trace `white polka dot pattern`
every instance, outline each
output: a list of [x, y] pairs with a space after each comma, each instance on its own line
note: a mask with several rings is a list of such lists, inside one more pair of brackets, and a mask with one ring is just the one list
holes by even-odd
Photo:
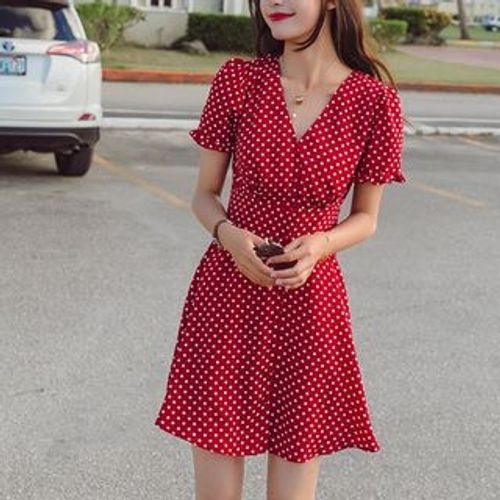
[[[265, 288], [254, 284], [238, 271], [228, 252], [211, 242], [196, 269], [187, 294], [166, 386], [166, 394], [155, 422], [159, 428], [203, 448], [226, 455], [244, 456], [270, 452], [295, 463], [348, 448], [374, 452], [381, 449], [372, 427], [353, 337], [349, 302], [343, 275], [335, 254], [317, 265], [303, 287], [287, 291], [281, 287]], [[353, 182], [406, 182], [401, 170], [402, 126], [398, 94], [381, 82], [355, 69], [337, 88], [325, 108], [301, 138], [296, 137], [286, 106], [276, 56], [266, 56], [247, 60], [232, 57], [221, 66], [214, 79], [197, 128], [189, 133], [202, 148], [233, 152], [232, 186], [227, 210], [229, 218], [239, 226], [285, 244], [303, 234], [335, 227], [343, 202]]]
[[393, 181], [400, 182], [406, 182], [405, 178], [401, 171], [401, 160], [404, 137], [404, 128], [400, 98], [396, 90], [390, 87], [386, 86], [375, 111], [374, 123], [371, 127], [371, 134], [368, 140], [354, 176], [354, 182], [370, 182], [376, 184], [381, 184]]

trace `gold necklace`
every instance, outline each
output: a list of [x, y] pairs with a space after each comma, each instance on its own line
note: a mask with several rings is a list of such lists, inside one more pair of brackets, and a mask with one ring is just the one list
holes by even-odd
[[[298, 94], [293, 97], [294, 108], [292, 110], [292, 118], [295, 119], [297, 115], [296, 110], [295, 112], [295, 107], [301, 105], [304, 101], [305, 98], [307, 94], [307, 92], [303, 94]], [[283, 55], [279, 56], [280, 66], [284, 70], [285, 70], [285, 66], [284, 61], [282, 56]], [[334, 59], [330, 64], [325, 71], [325, 72], [332, 66], [335, 61]], [[333, 94], [333, 92], [329, 91], [331, 92], [327, 92], [327, 95], [329, 99]], [[281, 71], [281, 77], [286, 76], [286, 72], [285, 71]]]

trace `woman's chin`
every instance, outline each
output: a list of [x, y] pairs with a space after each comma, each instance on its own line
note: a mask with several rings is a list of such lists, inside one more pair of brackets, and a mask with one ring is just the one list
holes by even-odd
[[309, 33], [305, 32], [299, 33], [289, 30], [281, 29], [271, 29], [271, 34], [274, 39], [279, 41], [296, 42], [301, 42], [307, 39]]

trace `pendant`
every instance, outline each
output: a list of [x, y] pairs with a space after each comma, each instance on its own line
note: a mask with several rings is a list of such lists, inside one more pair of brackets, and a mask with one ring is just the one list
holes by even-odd
[[303, 103], [304, 99], [304, 96], [300, 95], [295, 97], [295, 104], [299, 105]]

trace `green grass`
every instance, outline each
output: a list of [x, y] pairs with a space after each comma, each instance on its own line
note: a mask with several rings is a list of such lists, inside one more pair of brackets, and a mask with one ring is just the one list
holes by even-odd
[[[230, 57], [239, 55], [247, 59], [248, 55], [224, 52], [211, 53], [207, 56], [189, 55], [179, 51], [156, 49], [147, 49], [130, 46], [124, 46], [114, 49], [102, 57], [105, 67], [124, 69], [131, 68], [150, 70], [201, 72], [214, 73], [223, 62]], [[409, 55], [396, 50], [384, 53], [381, 57], [389, 66], [397, 81], [406, 82], [436, 82], [472, 84], [500, 84], [500, 70], [495, 70], [469, 66], [453, 63], [446, 63]]]
[[[178, 51], [163, 49], [148, 49], [132, 46], [121, 46], [113, 49], [108, 53], [103, 55], [103, 62], [106, 67], [122, 69], [137, 68], [154, 70], [200, 72], [212, 73], [228, 58], [237, 54], [222, 52], [213, 52], [206, 56], [191, 55]], [[249, 58], [246, 54], [241, 56], [245, 58]]]
[[438, 82], [460, 84], [500, 84], [500, 70], [476, 67], [454, 63], [442, 62], [410, 55], [396, 50], [387, 53], [382, 56], [383, 61], [386, 62], [397, 81], [418, 83], [423, 82]]
[[[482, 26], [469, 26], [468, 30], [472, 40], [477, 41], [496, 41], [500, 42], [500, 31], [494, 32], [485, 30]], [[439, 35], [448, 40], [459, 40], [460, 36], [459, 27], [452, 25], [447, 26]]]

